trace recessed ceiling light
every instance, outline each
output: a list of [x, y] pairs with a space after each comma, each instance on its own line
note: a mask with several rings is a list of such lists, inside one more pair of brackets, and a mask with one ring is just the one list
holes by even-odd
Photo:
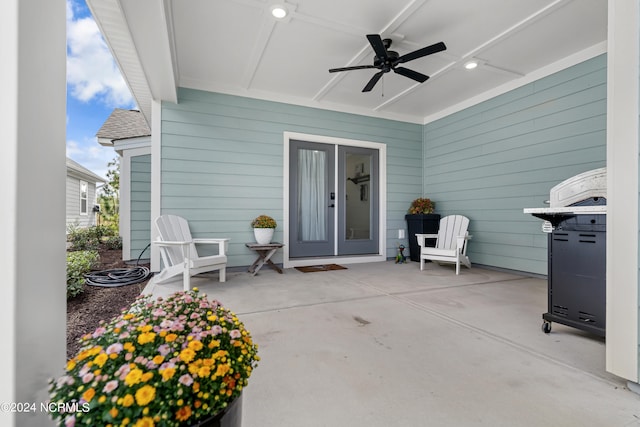
[[478, 65], [479, 65], [477, 61], [471, 60], [473, 61], [468, 61], [468, 62], [464, 64], [465, 69], [470, 70], [472, 70], [478, 67]]
[[288, 13], [286, 8], [280, 5], [275, 5], [271, 7], [271, 12], [273, 16], [277, 19], [282, 19], [286, 17]]

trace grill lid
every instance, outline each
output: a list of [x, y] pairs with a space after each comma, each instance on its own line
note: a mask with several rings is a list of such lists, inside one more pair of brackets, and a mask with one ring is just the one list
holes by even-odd
[[606, 199], [607, 193], [607, 185], [606, 168], [600, 168], [581, 173], [570, 178], [558, 184], [551, 189], [549, 203], [551, 208], [566, 207], [574, 205], [588, 199], [597, 199], [602, 198]]
[[568, 218], [578, 215], [606, 215], [606, 168], [600, 168], [581, 173], [559, 183], [550, 190], [549, 207], [543, 208], [526, 208], [523, 212], [545, 220], [543, 227], [543, 232], [549, 232], [560, 223]]

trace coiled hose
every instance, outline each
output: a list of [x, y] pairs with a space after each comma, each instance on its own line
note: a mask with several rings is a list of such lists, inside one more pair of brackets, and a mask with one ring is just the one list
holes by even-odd
[[126, 268], [112, 269], [89, 273], [84, 276], [87, 285], [106, 287], [115, 287], [129, 285], [144, 282], [151, 276], [150, 270], [148, 268], [138, 265], [142, 255], [150, 247], [150, 243], [140, 254], [136, 262], [136, 267], [132, 268]]

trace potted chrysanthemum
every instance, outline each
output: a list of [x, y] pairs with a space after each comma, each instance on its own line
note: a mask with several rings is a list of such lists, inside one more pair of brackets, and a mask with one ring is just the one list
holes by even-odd
[[[407, 222], [410, 258], [414, 262], [420, 262], [419, 256], [420, 250], [415, 234], [436, 234], [439, 228], [440, 214], [433, 214], [435, 207], [435, 203], [429, 198], [422, 197], [413, 200], [405, 217]], [[435, 239], [427, 239], [426, 244], [432, 246], [435, 244]]]
[[[241, 418], [241, 393], [258, 361], [257, 348], [248, 332], [235, 314], [196, 289], [174, 293], [165, 299], [159, 298], [155, 300], [149, 295], [140, 297], [118, 317], [108, 323], [104, 322], [92, 333], [81, 338], [82, 347], [78, 354], [67, 362], [65, 375], [50, 381], [50, 403], [68, 405], [76, 401], [75, 412], [52, 412], [52, 416], [59, 425], [169, 426], [218, 425], [239, 425]], [[227, 424], [229, 419], [236, 420], [237, 424]]]
[[277, 223], [273, 218], [267, 215], [260, 215], [254, 219], [251, 223], [251, 225], [254, 231], [254, 236], [258, 244], [269, 244], [273, 237]]

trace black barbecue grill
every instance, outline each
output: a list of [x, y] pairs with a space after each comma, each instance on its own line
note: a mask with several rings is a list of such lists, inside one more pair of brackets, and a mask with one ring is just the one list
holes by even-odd
[[542, 315], [544, 321], [542, 327], [543, 331], [548, 334], [551, 330], [551, 323], [555, 322], [590, 332], [600, 336], [605, 336], [606, 304], [606, 167], [585, 172], [570, 178], [550, 189], [549, 207], [524, 209], [524, 212], [545, 220], [542, 230], [548, 234], [548, 311]]

